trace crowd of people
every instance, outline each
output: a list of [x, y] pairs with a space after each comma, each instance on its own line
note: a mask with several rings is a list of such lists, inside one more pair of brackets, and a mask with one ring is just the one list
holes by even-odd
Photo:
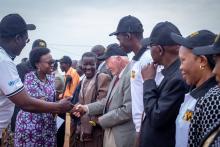
[[[96, 45], [83, 54], [79, 61], [72, 60], [70, 56], [64, 56], [60, 59], [54, 59], [46, 41], [39, 39], [34, 41], [28, 58], [24, 58], [17, 66], [13, 61], [15, 57], [20, 55], [21, 51], [29, 41], [28, 31], [37, 29], [35, 25], [26, 23], [24, 19], [18, 14], [9, 14], [2, 18], [0, 25], [0, 69], [1, 73], [0, 80], [0, 146], [31, 147], [37, 146], [60, 147], [64, 146], [85, 147], [185, 147], [220, 147], [220, 36], [208, 30], [199, 30], [183, 37], [177, 26], [167, 21], [157, 23], [152, 30], [149, 37], [143, 38], [144, 27], [137, 17], [129, 15], [121, 18], [115, 31], [108, 36], [116, 36], [119, 43], [110, 43], [106, 48], [102, 45]], [[131, 61], [127, 55], [131, 52], [135, 53]], [[59, 73], [58, 66], [64, 74]]]

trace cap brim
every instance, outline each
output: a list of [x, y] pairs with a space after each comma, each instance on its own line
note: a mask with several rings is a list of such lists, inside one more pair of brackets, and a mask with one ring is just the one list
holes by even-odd
[[35, 30], [36, 28], [37, 27], [33, 24], [27, 24], [27, 30]]
[[190, 44], [187, 40], [187, 39], [179, 35], [172, 32], [171, 35], [172, 40], [178, 44], [185, 47], [189, 48], [193, 48], [192, 44], [191, 46]]
[[118, 33], [119, 32], [114, 32], [110, 34], [108, 35], [110, 36], [117, 35]]
[[196, 55], [209, 55], [216, 54], [220, 54], [220, 48], [219, 50], [215, 49], [213, 45], [208, 45], [210, 46], [197, 47], [192, 50], [192, 52]]
[[96, 58], [100, 61], [103, 61], [107, 59], [108, 58], [110, 57], [108, 56], [106, 56], [105, 54]]

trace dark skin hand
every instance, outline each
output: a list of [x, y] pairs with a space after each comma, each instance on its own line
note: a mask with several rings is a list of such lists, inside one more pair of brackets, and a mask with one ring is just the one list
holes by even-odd
[[141, 72], [143, 80], [145, 81], [146, 80], [155, 79], [157, 68], [158, 65], [154, 63], [148, 63], [147, 65], [143, 67]]
[[18, 106], [22, 109], [29, 112], [40, 113], [63, 113], [67, 112], [71, 110], [73, 106], [70, 101], [70, 98], [66, 99], [63, 99], [58, 102], [54, 103], [55, 102], [47, 102], [43, 100], [40, 100], [35, 98], [31, 98], [24, 89], [22, 91], [13, 96], [12, 95], [9, 99]]

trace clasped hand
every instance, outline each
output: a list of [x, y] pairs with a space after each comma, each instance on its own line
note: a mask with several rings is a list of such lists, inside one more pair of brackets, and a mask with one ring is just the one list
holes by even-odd
[[71, 111], [71, 114], [77, 117], [81, 117], [82, 116], [87, 112], [86, 107], [85, 105], [77, 104], [75, 104]]

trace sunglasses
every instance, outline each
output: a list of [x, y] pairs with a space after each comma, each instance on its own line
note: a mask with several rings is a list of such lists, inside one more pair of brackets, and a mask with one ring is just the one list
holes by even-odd
[[56, 64], [55, 63], [55, 60], [51, 60], [47, 62], [43, 62], [41, 63], [46, 63], [51, 66], [52, 65]]

